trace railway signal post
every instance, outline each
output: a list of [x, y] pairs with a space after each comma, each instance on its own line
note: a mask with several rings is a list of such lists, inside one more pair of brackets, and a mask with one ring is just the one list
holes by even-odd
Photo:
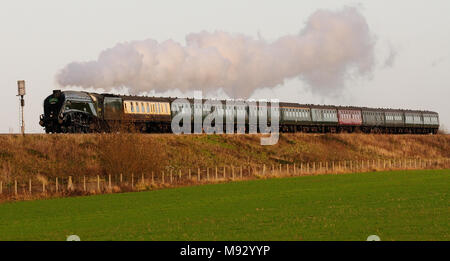
[[24, 103], [25, 87], [25, 82], [24, 80], [20, 80], [16, 83], [18, 83], [18, 95], [16, 96], [20, 96], [21, 114], [21, 131], [22, 135], [25, 135], [25, 131], [24, 114], [24, 109], [25, 101]]

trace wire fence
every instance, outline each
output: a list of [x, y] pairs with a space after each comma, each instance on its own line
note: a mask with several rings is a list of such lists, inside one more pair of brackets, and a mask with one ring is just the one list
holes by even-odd
[[72, 177], [45, 177], [41, 175], [32, 178], [24, 179], [16, 178], [0, 179], [0, 199], [22, 199], [52, 196], [65, 196], [149, 190], [167, 187], [173, 187], [194, 184], [216, 183], [240, 180], [263, 178], [295, 176], [350, 173], [395, 170], [438, 169], [450, 169], [450, 158], [434, 159], [405, 158], [403, 159], [346, 160], [340, 161], [308, 162], [276, 164], [256, 164], [236, 166], [231, 165], [223, 166], [176, 169], [169, 167], [164, 171], [156, 173], [152, 171], [144, 173], [125, 173], [114, 175], [91, 175]]

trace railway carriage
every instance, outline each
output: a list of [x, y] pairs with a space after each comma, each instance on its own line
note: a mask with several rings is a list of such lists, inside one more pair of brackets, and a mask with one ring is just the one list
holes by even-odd
[[311, 109], [306, 105], [299, 104], [293, 103], [280, 103], [280, 119], [284, 124], [283, 128], [287, 131], [298, 131], [309, 132], [312, 126]]
[[426, 111], [427, 112], [423, 112], [422, 117], [423, 115], [423, 129], [425, 133], [433, 132], [439, 128], [439, 115], [437, 114], [439, 113]]
[[325, 106], [311, 105], [311, 109], [312, 129], [313, 132], [338, 132], [338, 118], [337, 111], [336, 107], [332, 106]]
[[380, 133], [385, 132], [385, 113], [383, 110], [379, 109], [362, 108], [361, 112], [362, 114], [362, 131], [366, 133], [370, 133], [371, 132], [376, 133]]
[[338, 112], [339, 126], [339, 131], [352, 132], [361, 130], [362, 120], [362, 116], [361, 109], [350, 107], [339, 107], [337, 111]]
[[404, 112], [400, 110], [386, 110], [385, 113], [385, 122], [386, 132], [389, 133], [404, 133], [404, 126], [405, 128], [404, 119]]

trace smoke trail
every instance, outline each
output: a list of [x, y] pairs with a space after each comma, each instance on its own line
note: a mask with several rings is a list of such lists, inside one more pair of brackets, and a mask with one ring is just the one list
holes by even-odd
[[283, 36], [272, 42], [239, 34], [231, 34], [223, 31], [193, 33], [186, 36], [186, 45], [169, 40], [160, 43], [151, 39], [121, 43], [109, 49], [102, 51], [96, 61], [70, 63], [57, 74], [56, 79], [61, 86], [75, 86], [101, 88], [108, 90], [112, 88], [126, 86], [134, 93], [153, 91], [161, 92], [171, 89], [178, 89], [183, 92], [191, 90], [201, 90], [207, 93], [221, 87], [228, 95], [247, 99], [257, 88], [272, 87], [281, 84], [287, 79], [298, 77], [307, 82], [313, 91], [323, 94], [336, 93], [343, 89], [345, 77], [349, 74], [362, 75], [370, 74], [374, 66], [374, 39], [364, 18], [355, 7], [346, 7], [338, 11], [319, 10], [312, 14], [299, 34]]

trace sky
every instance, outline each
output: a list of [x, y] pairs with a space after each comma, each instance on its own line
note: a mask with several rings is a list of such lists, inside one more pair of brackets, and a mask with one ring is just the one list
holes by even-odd
[[[221, 31], [246, 35], [254, 39], [263, 38], [269, 42], [284, 36], [297, 34], [305, 28], [305, 23], [318, 10], [340, 10], [348, 6], [357, 8], [366, 21], [376, 42], [374, 49], [374, 66], [370, 73], [362, 76], [347, 77], [343, 89], [332, 95], [311, 91], [305, 79], [293, 77], [274, 87], [267, 87], [253, 91], [252, 98], [277, 98], [281, 101], [308, 103], [432, 110], [439, 112], [441, 125], [450, 131], [450, 28], [450, 1], [384, 1], [341, 1], [335, 0], [295, 1], [233, 1], [196, 0], [186, 1], [118, 1], [96, 0], [60, 1], [44, 0], [38, 1], [2, 0], [0, 11], [0, 83], [1, 93], [0, 118], [0, 133], [19, 132], [19, 100], [17, 96], [17, 80], [25, 80], [27, 92], [25, 99], [25, 132], [35, 133], [44, 132], [39, 125], [39, 115], [43, 113], [43, 100], [55, 89], [61, 88], [56, 81], [56, 75], [69, 63], [96, 60], [103, 51], [120, 43], [127, 43], [151, 38], [161, 42], [169, 39], [185, 45], [187, 35], [192, 33]], [[168, 87], [156, 93], [177, 94], [175, 90]]]

